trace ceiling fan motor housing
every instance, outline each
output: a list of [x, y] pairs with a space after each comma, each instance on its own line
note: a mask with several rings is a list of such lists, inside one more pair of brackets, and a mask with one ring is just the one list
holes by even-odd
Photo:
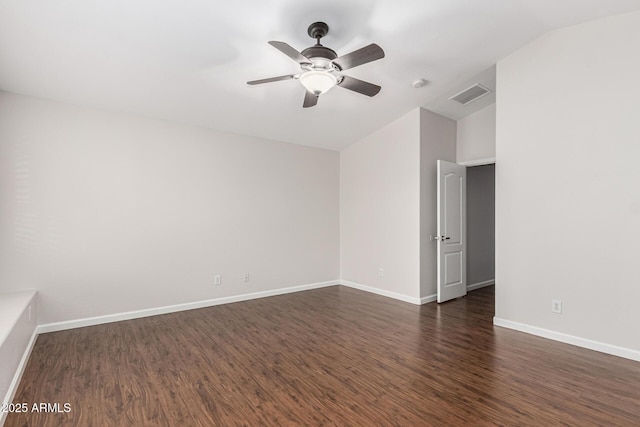
[[336, 52], [329, 48], [322, 46], [316, 45], [305, 49], [300, 53], [304, 56], [310, 59], [318, 58], [322, 58], [326, 59], [330, 61], [335, 59], [338, 56]]

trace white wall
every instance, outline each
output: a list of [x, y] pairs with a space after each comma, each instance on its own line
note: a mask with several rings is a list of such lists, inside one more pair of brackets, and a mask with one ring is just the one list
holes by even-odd
[[[31, 288], [39, 289], [42, 324], [335, 280], [339, 277], [339, 152], [306, 147], [82, 109], [0, 93], [0, 290]], [[223, 286], [213, 286], [214, 274], [222, 274]], [[242, 283], [242, 273], [250, 273], [250, 283]]]
[[[640, 36], [640, 11], [586, 23], [550, 33], [499, 62], [497, 76], [496, 259], [496, 317], [634, 351], [640, 361], [640, 308], [640, 285], [637, 268], [640, 251], [640, 88], [640, 57], [638, 51]], [[563, 300], [563, 315], [553, 314], [550, 305], [553, 298]]]
[[[354, 284], [361, 285], [417, 302], [419, 297], [420, 259], [420, 220], [419, 216], [420, 202], [420, 110], [416, 109], [394, 122], [343, 150], [340, 155], [340, 216], [341, 238], [341, 278]], [[378, 275], [378, 268], [384, 268], [384, 278]]]
[[456, 159], [458, 163], [462, 163], [477, 160], [495, 158], [496, 148], [496, 105], [492, 104], [485, 108], [458, 121], [457, 124], [457, 149]]
[[450, 119], [420, 108], [420, 250], [421, 273], [420, 278], [420, 297], [429, 300], [434, 300], [437, 293], [437, 246], [435, 240], [430, 240], [430, 236], [437, 236], [437, 160], [456, 161], [456, 122]]

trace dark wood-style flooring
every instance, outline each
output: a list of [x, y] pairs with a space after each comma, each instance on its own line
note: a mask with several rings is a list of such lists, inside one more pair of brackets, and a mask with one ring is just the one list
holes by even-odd
[[13, 402], [71, 404], [70, 413], [32, 412], [8, 415], [6, 426], [300, 426], [327, 425], [354, 426], [557, 426], [640, 426], [640, 363], [492, 326], [494, 289], [485, 287], [451, 303], [417, 306], [339, 286], [196, 310], [40, 335]]

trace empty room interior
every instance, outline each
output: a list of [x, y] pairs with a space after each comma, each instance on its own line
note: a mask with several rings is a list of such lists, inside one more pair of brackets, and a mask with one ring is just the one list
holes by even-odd
[[640, 167], [640, 0], [448, 0], [387, 2], [382, 0], [150, 1], [0, 1], [0, 426], [345, 426], [640, 425]]

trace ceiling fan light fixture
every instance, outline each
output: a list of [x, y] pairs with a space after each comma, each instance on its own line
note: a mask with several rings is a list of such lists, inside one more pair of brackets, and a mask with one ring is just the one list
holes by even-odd
[[310, 70], [301, 74], [299, 78], [300, 83], [304, 86], [306, 90], [319, 96], [319, 95], [327, 92], [339, 82], [336, 76], [330, 72], [324, 71]]
[[329, 28], [327, 24], [322, 22], [315, 22], [308, 27], [308, 35], [316, 40], [316, 44], [300, 52], [285, 42], [269, 40], [269, 44], [299, 64], [302, 73], [279, 76], [263, 79], [248, 81], [247, 85], [255, 85], [286, 80], [297, 79], [305, 89], [303, 108], [308, 108], [317, 105], [320, 95], [329, 91], [332, 87], [337, 86], [370, 97], [377, 95], [381, 89], [380, 86], [342, 74], [343, 71], [384, 58], [385, 54], [381, 47], [373, 43], [344, 55], [340, 56], [333, 50], [324, 46], [320, 42], [323, 37], [327, 35]]

